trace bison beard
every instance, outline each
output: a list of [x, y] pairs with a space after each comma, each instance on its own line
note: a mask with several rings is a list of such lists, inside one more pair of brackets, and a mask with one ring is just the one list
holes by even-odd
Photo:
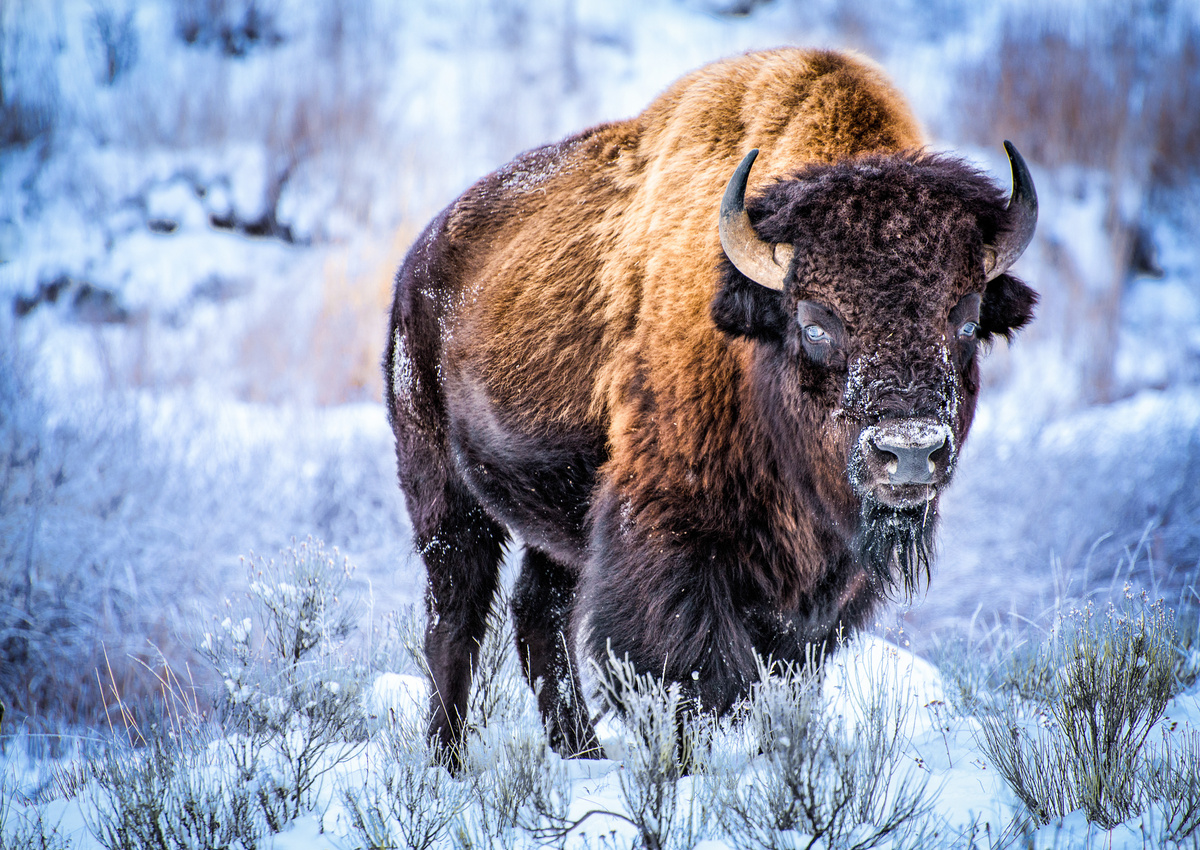
[[1013, 333], [1031, 319], [1036, 293], [1005, 272], [1032, 237], [1037, 201], [1027, 169], [1011, 145], [1012, 194], [965, 162], [928, 151], [917, 121], [878, 67], [858, 56], [815, 50], [784, 49], [735, 57], [686, 75], [637, 117], [596, 127], [527, 153], [475, 184], [433, 220], [410, 250], [397, 276], [385, 366], [385, 393], [401, 485], [427, 576], [425, 651], [431, 678], [429, 734], [453, 763], [460, 757], [472, 681], [507, 546], [515, 533], [526, 546], [511, 605], [518, 655], [554, 747], [563, 756], [600, 754], [580, 678], [581, 650], [604, 666], [608, 647], [643, 673], [678, 683], [701, 710], [727, 712], [745, 695], [760, 671], [755, 656], [803, 662], [869, 622], [884, 598], [913, 595], [928, 582], [937, 502], [972, 422], [980, 381], [978, 345]]
[[859, 563], [866, 571], [874, 588], [882, 595], [890, 595], [899, 589], [906, 601], [910, 601], [919, 588], [922, 574], [927, 585], [930, 579], [930, 557], [935, 526], [935, 512], [931, 502], [916, 507], [896, 508], [884, 505], [872, 499], [863, 498], [859, 526], [854, 541], [854, 547]]

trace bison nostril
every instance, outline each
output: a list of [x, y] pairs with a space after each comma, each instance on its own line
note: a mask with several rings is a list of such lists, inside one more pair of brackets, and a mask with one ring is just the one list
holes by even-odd
[[871, 441], [888, 473], [890, 484], [932, 484], [938, 463], [944, 460], [948, 450], [948, 442], [944, 433], [934, 433], [917, 437], [896, 435], [884, 432], [876, 434]]
[[897, 472], [899, 464], [899, 458], [894, 452], [883, 447], [873, 440], [870, 444], [876, 455], [877, 461], [885, 468], [889, 475], [893, 475]]

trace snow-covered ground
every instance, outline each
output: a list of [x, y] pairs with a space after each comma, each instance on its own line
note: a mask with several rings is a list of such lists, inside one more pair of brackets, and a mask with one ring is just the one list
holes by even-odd
[[[1160, 833], [1164, 810], [1156, 806], [1111, 829], [1090, 825], [1080, 812], [1019, 836], [1011, 827], [1021, 807], [984, 750], [982, 727], [977, 719], [957, 713], [949, 704], [940, 673], [928, 663], [879, 638], [867, 637], [854, 641], [829, 665], [823, 689], [825, 707], [839, 734], [865, 736], [872, 725], [869, 713], [882, 710], [898, 744], [892, 761], [891, 794], [899, 793], [901, 784], [923, 785], [927, 806], [919, 820], [935, 829], [921, 836], [899, 834], [878, 846], [1009, 846], [1014, 842], [1038, 848], [1143, 848]], [[639, 846], [623, 772], [630, 769], [631, 730], [612, 716], [599, 724], [598, 733], [609, 759], [564, 761], [550, 753], [547, 771], [553, 777], [566, 822], [578, 825], [552, 843], [569, 848]], [[320, 775], [307, 811], [258, 845], [279, 850], [340, 849], [362, 847], [363, 835], [355, 829], [348, 799], [363, 800], [394, 757], [387, 736], [325, 756], [333, 766]], [[669, 813], [671, 846], [735, 849], [735, 840], [709, 837], [723, 834], [714, 802], [727, 787], [721, 784], [755, 758], [756, 741], [739, 725], [717, 732], [708, 760], [709, 768], [676, 781]], [[395, 728], [420, 730], [428, 695], [424, 678], [386, 672], [361, 696], [370, 716]], [[96, 837], [104, 796], [84, 792], [56, 798], [37, 807], [43, 823], [77, 849], [105, 847]], [[471, 774], [498, 770], [510, 726], [477, 741], [466, 774], [453, 781], [439, 767], [429, 768], [445, 794], [470, 794]], [[1151, 741], [1160, 739], [1165, 729], [1178, 736], [1200, 729], [1200, 689], [1194, 688], [1174, 698], [1151, 733]], [[517, 830], [501, 835], [456, 837], [446, 828], [431, 846], [490, 846], [498, 839], [506, 846], [540, 846], [532, 835]], [[220, 755], [229, 744], [216, 740], [208, 746], [210, 769], [227, 773], [222, 781], [234, 784], [232, 764]], [[9, 809], [10, 830], [31, 814], [17, 806]], [[18, 759], [8, 766], [36, 773], [45, 767]], [[808, 840], [796, 834], [797, 847]]]
[[[1182, 104], [1195, 104], [1200, 75], [1187, 53], [1200, 31], [1193, 3], [1061, 2], [1049, 13], [1030, 0], [986, 4], [673, 0], [571, 0], [534, 6], [498, 0], [413, 4], [220, 0], [20, 0], [0, 6], [0, 477], [0, 545], [8, 610], [42, 597], [81, 619], [67, 646], [85, 680], [101, 659], [99, 640], [115, 655], [144, 653], [146, 641], [187, 647], [205, 616], [246, 589], [238, 559], [314, 535], [349, 556], [377, 615], [419, 602], [424, 578], [411, 546], [378, 387], [390, 279], [413, 234], [463, 187], [520, 151], [598, 121], [633, 115], [677, 75], [725, 54], [784, 43], [863, 48], [893, 74], [936, 140], [1007, 179], [1000, 141], [970, 127], [1004, 128], [1030, 160], [1043, 208], [1037, 240], [1016, 268], [1042, 295], [1038, 321], [1009, 349], [1000, 343], [983, 364], [987, 386], [956, 482], [945, 498], [938, 560], [930, 593], [897, 616], [912, 649], [928, 651], [937, 636], [1045, 614], [1063, 601], [1132, 582], [1161, 592], [1171, 604], [1193, 602], [1200, 547], [1200, 181], [1195, 171], [1151, 185], [1145, 150], [1169, 150], [1168, 137], [1122, 136], [1109, 165], [1082, 151], [1076, 163], [1049, 144], [1057, 132], [967, 109], [1015, 21], [1042, 20], [1028, 56], [1117, 56], [1127, 31], [1155, 48], [1097, 69], [1132, 115], [1159, 96], [1135, 71], [1150, 59], [1176, 69]], [[952, 731], [916, 728], [908, 748], [945, 787], [937, 805], [1009, 818], [1012, 810], [961, 719]], [[611, 799], [615, 765], [570, 768], [580, 793]], [[1142, 275], [1130, 255], [1137, 239], [1152, 247], [1161, 277]], [[309, 846], [303, 822], [275, 846]], [[917, 660], [919, 687], [936, 689], [935, 675]], [[1196, 720], [1190, 696], [1171, 709]]]

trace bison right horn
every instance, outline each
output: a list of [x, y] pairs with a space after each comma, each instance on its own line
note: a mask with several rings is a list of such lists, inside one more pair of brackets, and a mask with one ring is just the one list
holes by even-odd
[[996, 243], [984, 246], [984, 264], [985, 282], [991, 281], [1005, 272], [1023, 253], [1033, 238], [1038, 216], [1038, 201], [1032, 177], [1023, 159], [1012, 143], [1006, 140], [1003, 145], [1009, 157], [1012, 173], [1012, 191], [1007, 208], [1008, 214], [1007, 231]]
[[728, 182], [721, 204], [719, 223], [720, 241], [726, 255], [738, 271], [757, 283], [774, 290], [783, 291], [786, 274], [791, 264], [793, 247], [785, 243], [773, 244], [758, 238], [743, 205], [750, 170], [759, 152], [755, 148], [745, 156]]

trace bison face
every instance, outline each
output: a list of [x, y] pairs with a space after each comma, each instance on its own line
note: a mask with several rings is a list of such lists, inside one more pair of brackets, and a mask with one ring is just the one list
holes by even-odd
[[[835, 415], [856, 431], [848, 459], [848, 478], [859, 497], [896, 509], [922, 507], [934, 500], [953, 474], [958, 448], [967, 435], [978, 389], [977, 349], [979, 342], [981, 294], [972, 292], [957, 299], [950, 308], [934, 300], [926, 316], [912, 317], [923, 310], [887, 311], [881, 307], [882, 320], [851, 336], [844, 329], [826, 344], [820, 319], [837, 321], [830, 310], [820, 314], [809, 301], [800, 301], [797, 324], [805, 358], [820, 364], [820, 358], [847, 363], [843, 374], [829, 375], [840, 394], [833, 409]], [[929, 287], [917, 287], [913, 295], [928, 291]], [[870, 318], [855, 310], [861, 323]], [[828, 350], [810, 351], [828, 345]]]
[[1029, 174], [1016, 151], [1009, 145], [1015, 186], [1010, 199], [988, 178], [954, 159], [924, 155], [875, 156], [829, 166], [816, 166], [772, 186], [745, 211], [741, 200], [753, 155], [747, 158], [732, 179], [722, 206], [721, 241], [732, 266], [713, 304], [713, 318], [722, 330], [762, 341], [781, 409], [795, 413], [807, 452], [824, 455], [827, 468], [841, 468], [860, 513], [855, 541], [860, 561], [877, 578], [912, 590], [926, 558], [939, 493], [949, 482], [973, 416], [979, 385], [978, 348], [997, 334], [1008, 337], [1031, 318], [1036, 294], [1005, 272], [1032, 238], [1037, 201]]

